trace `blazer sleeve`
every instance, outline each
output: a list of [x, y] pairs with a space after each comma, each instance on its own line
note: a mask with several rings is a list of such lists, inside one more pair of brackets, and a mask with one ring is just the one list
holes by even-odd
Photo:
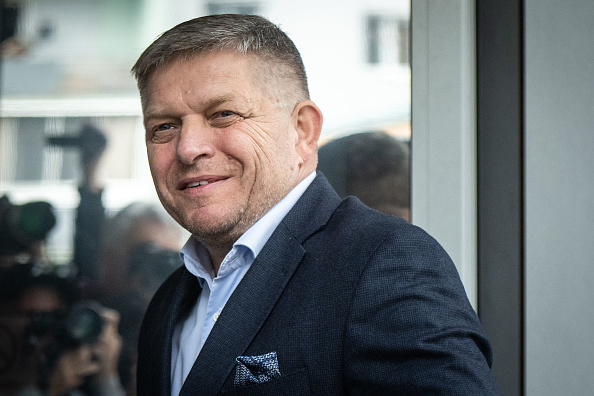
[[422, 230], [415, 228], [405, 236], [396, 233], [385, 238], [370, 257], [360, 278], [354, 296], [345, 334], [345, 375], [346, 389], [353, 394], [459, 395], [498, 395], [499, 391], [490, 369], [492, 357], [491, 349], [476, 315], [468, 300], [454, 264], [440, 245]]

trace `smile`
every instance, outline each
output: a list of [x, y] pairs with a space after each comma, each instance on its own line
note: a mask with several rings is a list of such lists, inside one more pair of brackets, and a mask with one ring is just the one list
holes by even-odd
[[191, 188], [200, 186], [204, 185], [209, 184], [209, 182], [205, 180], [204, 181], [194, 182], [188, 183], [185, 188]]
[[227, 177], [215, 176], [203, 176], [201, 177], [195, 177], [191, 179], [187, 179], [183, 181], [178, 184], [178, 189], [181, 190], [196, 188], [223, 181], [227, 179]]

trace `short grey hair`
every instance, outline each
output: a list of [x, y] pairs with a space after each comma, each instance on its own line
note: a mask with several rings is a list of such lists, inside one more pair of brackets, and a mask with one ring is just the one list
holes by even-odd
[[168, 65], [179, 59], [188, 60], [199, 55], [212, 52], [231, 50], [241, 54], [253, 54], [274, 67], [266, 73], [272, 72], [277, 79], [291, 82], [290, 86], [284, 85], [284, 89], [291, 89], [295, 92], [286, 92], [298, 101], [309, 99], [309, 93], [306, 74], [301, 56], [292, 40], [276, 25], [265, 18], [255, 15], [224, 14], [199, 17], [179, 24], [159, 36], [140, 56], [132, 68], [144, 106], [148, 81], [155, 71]]

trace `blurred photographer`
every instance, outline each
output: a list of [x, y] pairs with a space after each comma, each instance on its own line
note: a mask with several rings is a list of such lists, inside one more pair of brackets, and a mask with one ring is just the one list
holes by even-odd
[[118, 330], [119, 316], [117, 312], [103, 307], [95, 302], [82, 302], [78, 300], [78, 288], [71, 280], [58, 276], [43, 254], [47, 236], [56, 223], [52, 205], [46, 202], [31, 202], [20, 205], [12, 204], [5, 195], [0, 201], [0, 395], [94, 395], [124, 395], [117, 373], [117, 368], [122, 342]]
[[[14, 267], [20, 274], [10, 278], [18, 285], [19, 291], [13, 296], [11, 317], [21, 323], [18, 349], [21, 356], [15, 362], [14, 367], [8, 367], [3, 374], [0, 389], [4, 391], [14, 390], [10, 394], [22, 396], [79, 395], [94, 395], [101, 396], [125, 394], [118, 378], [117, 367], [121, 346], [121, 338], [118, 333], [119, 315], [115, 311], [105, 308], [94, 302], [78, 300], [75, 286], [69, 281], [54, 274], [44, 274], [37, 276], [22, 271], [22, 267]], [[11, 371], [16, 374], [17, 382]]]
[[103, 131], [91, 125], [85, 125], [77, 134], [56, 136], [48, 139], [48, 144], [77, 152], [81, 166], [80, 179], [78, 187], [80, 202], [77, 208], [74, 241], [73, 264], [77, 271], [77, 282], [83, 297], [100, 301], [103, 306], [116, 310], [120, 317], [119, 334], [123, 337], [119, 362], [119, 377], [131, 396], [135, 394], [135, 367], [138, 333], [146, 307], [157, 287], [170, 273], [182, 264], [178, 252], [184, 239], [183, 229], [170, 217], [160, 205], [146, 202], [133, 202], [111, 216], [107, 216], [102, 200], [104, 186], [100, 176], [99, 165], [107, 144], [107, 138]]
[[103, 131], [92, 125], [88, 124], [83, 126], [77, 135], [61, 135], [48, 138], [47, 144], [78, 152], [80, 162], [80, 180], [78, 188], [80, 200], [76, 210], [75, 223], [74, 248], [72, 261], [77, 271], [79, 285], [86, 296], [94, 296], [97, 292], [99, 277], [100, 237], [103, 229], [105, 217], [105, 209], [102, 201], [103, 185], [98, 176], [99, 163], [107, 146], [108, 141]]

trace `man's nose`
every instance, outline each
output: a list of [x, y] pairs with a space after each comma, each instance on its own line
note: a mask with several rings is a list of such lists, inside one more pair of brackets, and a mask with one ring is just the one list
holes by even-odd
[[181, 132], [177, 143], [176, 154], [179, 161], [186, 165], [190, 165], [197, 161], [200, 158], [207, 158], [213, 156], [215, 151], [213, 146], [214, 138], [214, 131], [202, 122], [199, 120], [188, 119], [183, 121]]

